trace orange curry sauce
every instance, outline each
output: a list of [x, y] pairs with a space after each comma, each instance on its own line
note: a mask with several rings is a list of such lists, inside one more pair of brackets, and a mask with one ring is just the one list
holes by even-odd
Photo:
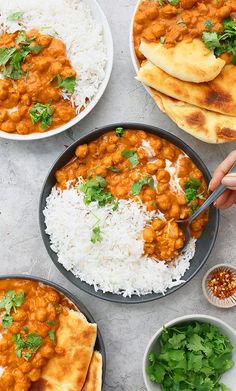
[[[159, 218], [153, 220], [151, 225], [145, 228], [143, 235], [145, 243], [145, 252], [155, 258], [164, 260], [176, 258], [184, 243], [184, 235], [175, 220], [187, 218], [192, 213], [185, 196], [184, 189], [185, 183], [192, 177], [200, 182], [199, 192], [207, 196], [206, 185], [203, 175], [190, 158], [174, 145], [158, 136], [139, 130], [125, 130], [122, 137], [118, 137], [114, 130], [107, 133], [91, 143], [78, 146], [76, 150], [74, 159], [56, 173], [57, 186], [65, 190], [67, 181], [75, 180], [79, 177], [86, 179], [101, 176], [107, 180], [106, 190], [111, 192], [114, 197], [118, 199], [138, 198], [130, 194], [131, 186], [145, 176], [152, 177], [154, 181], [154, 187], [143, 186], [138, 196], [142, 203], [146, 205], [148, 211], [159, 210], [165, 215], [166, 223]], [[191, 230], [192, 236], [199, 238], [208, 220], [207, 212], [201, 215], [192, 223]], [[133, 167], [129, 160], [121, 155], [125, 149], [137, 153], [138, 159], [137, 167]], [[172, 167], [168, 170], [174, 172], [180, 188], [176, 190], [176, 182], [167, 170], [167, 166]], [[198, 198], [194, 201], [197, 207], [202, 204], [203, 199]]]
[[[0, 301], [1, 305], [0, 314], [2, 320], [6, 311], [4, 305], [2, 305], [4, 297], [11, 291], [16, 295], [22, 295], [22, 291], [25, 298], [16, 301], [15, 308], [11, 307], [10, 314], [12, 320], [8, 323], [8, 327], [4, 327], [2, 321], [0, 327], [0, 332], [2, 336], [0, 340], [0, 369], [4, 368], [3, 374], [0, 378], [0, 391], [26, 391], [30, 389], [32, 382], [37, 382], [40, 378], [42, 369], [49, 359], [57, 354], [63, 354], [64, 352], [58, 349], [55, 333], [59, 324], [59, 314], [64, 311], [63, 306], [68, 304], [65, 298], [52, 288], [34, 281], [26, 280], [9, 279], [7, 280], [0, 280]], [[25, 347], [21, 351], [19, 343], [19, 339], [26, 341], [27, 339], [33, 342], [32, 346]], [[38, 337], [41, 341], [38, 347], [34, 341], [38, 341]]]
[[[55, 128], [69, 121], [76, 116], [76, 109], [72, 107], [71, 101], [63, 99], [62, 92], [54, 78], [58, 75], [63, 79], [71, 76], [75, 77], [76, 73], [67, 57], [65, 45], [62, 41], [47, 35], [43, 35], [38, 31], [34, 29], [26, 33], [27, 39], [33, 39], [31, 45], [40, 45], [42, 48], [38, 54], [34, 53], [29, 53], [22, 64], [22, 76], [17, 80], [7, 77], [0, 81], [0, 129], [6, 132], [11, 133], [27, 134], [35, 132], [43, 132], [47, 130]], [[33, 124], [29, 114], [30, 110], [35, 103], [49, 104], [53, 112], [52, 124], [46, 129], [41, 126], [40, 122]], [[7, 33], [0, 36], [0, 49], [4, 48], [21, 47], [16, 42], [19, 32], [11, 34]]]
[[[167, 48], [173, 46], [178, 42], [184, 39], [190, 41], [195, 38], [201, 38], [204, 31], [219, 32], [222, 28], [222, 20], [232, 15], [236, 10], [236, 4], [235, 0], [182, 0], [176, 1], [177, 5], [172, 5], [165, 0], [145, 0], [141, 2], [136, 14], [133, 28], [134, 40], [134, 44], [137, 57], [141, 61], [146, 58], [140, 53], [139, 48], [141, 37], [153, 42], [158, 42], [162, 41]], [[210, 30], [204, 25], [207, 21], [213, 23]]]

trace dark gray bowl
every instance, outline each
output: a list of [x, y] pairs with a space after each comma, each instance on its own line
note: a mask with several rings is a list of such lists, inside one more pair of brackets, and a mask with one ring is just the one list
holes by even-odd
[[[77, 278], [71, 272], [66, 270], [57, 260], [57, 254], [51, 250], [49, 237], [45, 232], [46, 227], [45, 225], [43, 211], [46, 205], [46, 199], [49, 195], [53, 186], [55, 185], [56, 181], [54, 176], [56, 171], [67, 163], [73, 158], [75, 150], [78, 145], [93, 141], [103, 134], [118, 127], [122, 127], [128, 129], [135, 129], [144, 130], [159, 136], [171, 142], [185, 152], [194, 162], [203, 173], [207, 183], [209, 183], [211, 176], [206, 166], [197, 154], [184, 142], [175, 136], [162, 129], [148, 125], [133, 123], [118, 123], [98, 128], [86, 135], [81, 137], [63, 152], [53, 165], [44, 183], [40, 197], [39, 212], [39, 220], [42, 237], [46, 248], [52, 260], [60, 272], [70, 281], [85, 292], [101, 299], [116, 302], [129, 304], [142, 303], [162, 298], [163, 294], [157, 294], [155, 293], [142, 296], [133, 295], [132, 297], [124, 297], [120, 295], [109, 293], [102, 293], [102, 291], [97, 291], [91, 286]], [[191, 280], [198, 272], [207, 260], [211, 252], [215, 242], [218, 230], [219, 222], [219, 213], [217, 209], [212, 207], [209, 214], [209, 221], [201, 238], [197, 240], [196, 252], [194, 257], [191, 261], [190, 269], [186, 271], [183, 277], [185, 282], [177, 286], [167, 290], [166, 295], [171, 294]]]
[[[1, 275], [0, 280], [7, 279], [18, 279], [31, 280], [39, 282], [45, 285], [51, 286], [53, 288], [64, 295], [67, 298], [75, 305], [75, 307], [79, 309], [81, 313], [85, 316], [89, 323], [96, 323], [96, 322], [86, 307], [79, 299], [64, 288], [53, 282], [40, 277], [33, 276], [29, 275]], [[102, 355], [103, 361], [103, 374], [102, 372], [103, 380], [103, 384], [105, 380], [106, 364], [106, 356], [104, 343], [100, 332], [98, 328], [97, 330], [97, 337], [95, 345], [95, 350], [99, 351]]]

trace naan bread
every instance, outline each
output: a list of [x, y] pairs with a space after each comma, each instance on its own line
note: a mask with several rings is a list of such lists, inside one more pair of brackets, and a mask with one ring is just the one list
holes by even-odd
[[65, 349], [65, 355], [58, 355], [50, 359], [44, 368], [42, 374], [42, 391], [81, 391], [85, 382], [92, 356], [97, 335], [97, 325], [88, 323], [85, 317], [81, 314], [70, 309], [67, 314], [60, 314], [59, 320], [60, 324], [56, 334], [57, 338], [57, 347]]
[[142, 39], [139, 49], [142, 54], [149, 60], [168, 74], [182, 80], [197, 83], [206, 82], [214, 79], [219, 75], [225, 64], [225, 61], [219, 58], [216, 58], [213, 51], [209, 51], [200, 39], [195, 39], [191, 42], [183, 41], [177, 43], [174, 47], [166, 48], [163, 44], [151, 42], [144, 39]]
[[203, 109], [175, 99], [171, 98], [152, 89], [150, 89], [154, 99], [160, 109], [164, 112], [182, 129], [193, 136], [207, 143], [215, 143], [215, 144], [228, 142], [236, 140], [236, 117], [228, 116]]
[[179, 100], [213, 111], [233, 116], [236, 116], [236, 90], [234, 87], [236, 84], [236, 65], [226, 65], [217, 78], [210, 82], [197, 84], [180, 80], [169, 75], [165, 72], [151, 63], [150, 61], [145, 61], [139, 70], [138, 75], [138, 79], [145, 84], [166, 95]]
[[82, 390], [83, 391], [101, 391], [102, 389], [102, 355], [98, 352], [96, 350], [93, 354], [88, 373], [84, 386]]

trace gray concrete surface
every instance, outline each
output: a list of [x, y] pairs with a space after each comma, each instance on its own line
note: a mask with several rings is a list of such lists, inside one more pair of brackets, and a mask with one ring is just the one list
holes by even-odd
[[44, 277], [59, 283], [77, 295], [89, 308], [97, 321], [105, 342], [107, 354], [107, 371], [104, 391], [145, 391], [141, 372], [143, 353], [147, 343], [154, 332], [165, 322], [182, 315], [196, 313], [210, 314], [226, 321], [236, 327], [236, 310], [218, 310], [207, 303], [202, 294], [201, 283], [204, 272], [214, 264], [222, 262], [235, 263], [236, 251], [236, 208], [222, 212], [218, 240], [206, 265], [192, 281], [173, 295], [149, 304], [130, 306], [118, 305], [97, 300], [78, 290], [59, 273], [48, 257], [40, 236], [38, 221], [38, 204], [40, 191], [45, 177], [52, 163], [62, 151], [82, 134], [91, 131], [94, 127], [121, 121], [133, 121], [157, 125], [175, 134], [184, 140], [199, 153], [211, 171], [231, 150], [236, 148], [236, 143], [218, 146], [205, 144], [186, 134], [175, 126], [175, 124], [159, 111], [150, 97], [136, 80], [129, 52], [129, 34], [130, 22], [136, 0], [99, 0], [108, 18], [113, 33], [115, 53], [113, 73], [108, 87], [103, 97], [95, 109], [86, 119], [66, 133], [45, 140], [23, 143], [0, 140], [0, 273], [26, 273]]

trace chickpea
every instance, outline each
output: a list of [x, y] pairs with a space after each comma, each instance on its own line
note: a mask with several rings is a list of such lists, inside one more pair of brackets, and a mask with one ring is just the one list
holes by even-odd
[[176, 7], [172, 6], [169, 4], [167, 5], [162, 8], [162, 12], [165, 17], [171, 17], [177, 14], [177, 10]]
[[181, 166], [180, 165], [177, 169], [177, 176], [182, 178], [187, 176], [188, 175], [188, 171], [187, 167]]
[[159, 170], [160, 169], [165, 168], [165, 161], [162, 159], [157, 159], [155, 162], [155, 164]]
[[179, 250], [179, 249], [183, 248], [184, 244], [184, 240], [182, 238], [178, 238], [175, 242], [175, 249]]
[[31, 104], [31, 99], [29, 95], [27, 94], [23, 94], [21, 97], [21, 104], [23, 105], [30, 106]]
[[29, 124], [25, 121], [23, 121], [25, 120], [21, 121], [17, 124], [16, 125], [16, 129], [17, 133], [22, 134], [28, 134], [30, 129], [30, 128]]
[[113, 134], [109, 136], [108, 141], [110, 144], [116, 144], [118, 139], [118, 137], [114, 134]]
[[95, 174], [99, 176], [106, 177], [107, 175], [107, 171], [106, 167], [102, 166], [98, 167], [95, 169]]
[[155, 244], [145, 243], [144, 247], [145, 253], [150, 255], [154, 254], [155, 250]]
[[36, 368], [41, 368], [45, 365], [47, 361], [45, 357], [44, 359], [38, 352], [37, 354], [34, 358], [32, 362], [33, 366]]
[[114, 164], [118, 164], [122, 162], [123, 160], [122, 154], [119, 152], [117, 152], [112, 155], [112, 160]]
[[112, 166], [113, 165], [112, 156], [106, 156], [104, 157], [102, 162], [105, 167], [107, 167], [107, 168]]
[[199, 219], [194, 220], [191, 225], [191, 229], [194, 231], [200, 231], [202, 228], [202, 220], [198, 218]]
[[32, 364], [30, 362], [24, 361], [26, 362], [22, 362], [24, 363], [20, 365], [19, 368], [24, 374], [28, 372], [32, 369]]
[[139, 144], [139, 140], [138, 136], [137, 136], [133, 133], [132, 133], [129, 138], [129, 142], [130, 142], [132, 146], [138, 146]]
[[88, 145], [88, 149], [90, 154], [93, 156], [97, 155], [98, 152], [97, 147], [95, 143], [92, 143]]
[[[57, 292], [53, 290], [49, 290], [47, 293], [47, 301], [54, 303], [59, 304], [60, 300], [60, 296], [58, 292], [57, 294]], [[45, 306], [44, 304], [43, 307]], [[43, 303], [45, 303], [44, 301]]]
[[180, 208], [178, 204], [176, 203], [174, 203], [174, 205], [173, 203], [169, 212], [169, 217], [174, 218], [179, 218], [180, 214]]
[[6, 109], [1, 109], [0, 112], [0, 122], [1, 122], [7, 119], [8, 116], [7, 111]]
[[157, 165], [155, 164], [157, 163], [147, 163], [147, 164], [146, 168], [148, 173], [151, 174], [155, 174], [158, 169]]
[[223, 6], [223, 7], [219, 9], [218, 13], [217, 13], [220, 18], [223, 19], [228, 18], [230, 16], [231, 12], [231, 7], [228, 5], [227, 5]]
[[14, 111], [16, 112], [12, 112], [9, 116], [10, 120], [12, 120], [14, 122], [19, 122], [21, 118], [21, 116], [19, 112], [20, 111]]
[[182, 8], [186, 9], [190, 9], [196, 4], [197, 0], [181, 0], [181, 4]]
[[26, 379], [24, 382], [20, 382], [16, 384], [15, 383], [14, 390], [15, 391], [28, 391], [31, 385], [30, 381]]
[[72, 77], [76, 77], [76, 73], [74, 69], [70, 67], [64, 67], [61, 72], [61, 73], [62, 78]]
[[0, 84], [0, 100], [5, 100], [8, 96], [8, 90], [3, 88]]
[[42, 57], [38, 58], [36, 63], [34, 65], [34, 70], [45, 71], [50, 67], [51, 63], [50, 64], [50, 59], [49, 59], [46, 57]]
[[88, 145], [86, 144], [82, 144], [84, 145], [79, 145], [76, 149], [75, 154], [78, 158], [82, 160], [83, 159], [87, 156], [88, 152]]
[[116, 151], [117, 147], [117, 145], [115, 144], [108, 144], [106, 148], [107, 152], [111, 153]]
[[50, 72], [54, 75], [56, 75], [60, 74], [60, 73], [62, 69], [62, 64], [60, 62], [56, 61], [52, 64], [51, 64], [50, 68]]
[[144, 240], [149, 243], [152, 243], [155, 239], [155, 232], [152, 227], [147, 227], [144, 229], [143, 236]]
[[169, 172], [168, 172], [165, 170], [159, 170], [156, 176], [157, 177], [157, 181], [161, 183], [168, 183], [170, 180], [170, 176]]
[[12, 121], [10, 120], [6, 120], [8, 121], [4, 121], [1, 126], [1, 130], [2, 130], [6, 132], [11, 133], [15, 132], [16, 128], [16, 124]]
[[159, 38], [165, 34], [165, 27], [161, 25], [158, 23], [154, 24], [152, 27], [152, 31], [156, 38]]
[[169, 197], [167, 195], [163, 194], [164, 195], [158, 195], [156, 199], [158, 207], [160, 208], [160, 210], [164, 211], [168, 211], [171, 207], [171, 201]]
[[45, 46], [49, 46], [52, 41], [52, 37], [51, 37], [48, 35], [40, 35], [37, 39], [37, 43], [40, 45]]
[[162, 152], [165, 159], [169, 159], [167, 160], [173, 161], [175, 157], [175, 151], [172, 147], [168, 146], [166, 146], [163, 148], [163, 152]]
[[39, 381], [39, 379], [41, 375], [41, 370], [39, 368], [35, 368], [33, 369], [28, 373], [28, 377], [31, 381], [36, 382], [38, 379]]
[[127, 190], [126, 188], [121, 186], [117, 186], [115, 190], [116, 192], [117, 197], [120, 198], [121, 198], [127, 195]]
[[54, 349], [51, 345], [47, 344], [46, 344], [40, 348], [40, 353], [42, 357], [47, 358], [51, 358], [54, 354]]
[[154, 219], [152, 222], [152, 227], [155, 231], [159, 231], [163, 229], [166, 223], [166, 222], [160, 219]]
[[151, 143], [150, 141], [152, 147], [155, 151], [159, 151], [162, 148], [163, 144], [162, 140], [158, 138], [154, 138], [156, 139], [151, 139]]
[[171, 222], [167, 225], [169, 225], [168, 230], [168, 231], [170, 238], [177, 239], [179, 235], [179, 229], [178, 224], [174, 222]]
[[5, 386], [8, 389], [14, 385], [14, 378], [12, 374], [11, 375], [10, 370], [6, 369], [3, 373], [1, 377], [1, 384]]
[[47, 319], [47, 310], [46, 312], [45, 308], [38, 308], [36, 314], [36, 320], [43, 322]]

